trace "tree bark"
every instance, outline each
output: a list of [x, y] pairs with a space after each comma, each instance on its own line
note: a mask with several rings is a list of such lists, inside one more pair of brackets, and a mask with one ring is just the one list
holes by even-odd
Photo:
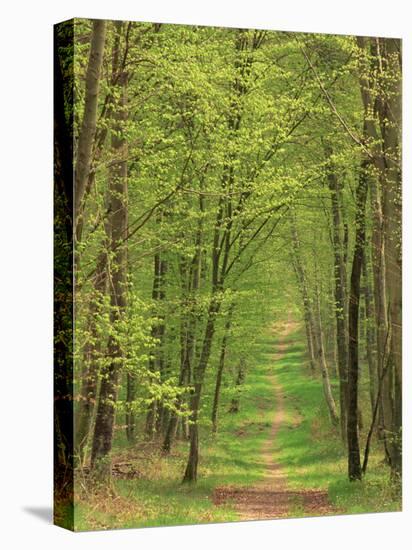
[[370, 167], [370, 160], [363, 159], [356, 194], [356, 232], [354, 253], [350, 284], [349, 315], [348, 320], [349, 342], [348, 371], [348, 408], [347, 431], [348, 455], [348, 475], [350, 481], [358, 480], [362, 478], [360, 459], [358, 424], [358, 388], [359, 366], [359, 317], [360, 285], [365, 239], [365, 211], [368, 183], [368, 171]]
[[229, 413], [234, 414], [238, 413], [240, 409], [240, 396], [241, 388], [244, 382], [245, 376], [245, 361], [243, 357], [242, 357], [239, 362], [235, 384], [235, 388], [236, 394], [232, 399], [231, 404], [229, 409]]
[[[370, 187], [371, 205], [373, 214], [372, 233], [372, 260], [373, 282], [373, 293], [375, 308], [376, 342], [377, 352], [377, 370], [380, 378], [385, 366], [384, 362], [388, 329], [387, 303], [386, 294], [385, 242], [383, 232], [383, 217], [380, 194], [380, 189], [374, 177], [370, 179]], [[383, 398], [383, 392], [381, 392], [379, 402], [378, 413], [378, 436], [383, 441], [386, 451], [387, 458], [390, 452], [387, 450], [385, 430], [385, 416]]]
[[[203, 215], [205, 207], [204, 202], [204, 197], [200, 193], [199, 198], [199, 211], [201, 215], [199, 219], [195, 242], [195, 252], [188, 271], [186, 263], [182, 258], [180, 265], [180, 272], [182, 295], [181, 304], [180, 342], [181, 344], [180, 361], [179, 388], [190, 384], [192, 367], [194, 360], [196, 341], [196, 332], [199, 319], [199, 316], [196, 310], [197, 306], [197, 293], [200, 287], [203, 262]], [[172, 411], [168, 423], [162, 447], [163, 454], [169, 454], [177, 430], [179, 419], [178, 412]], [[179, 411], [184, 399], [180, 396], [177, 401], [176, 407]], [[185, 431], [189, 432], [186, 423], [185, 425]]]
[[[155, 254], [154, 259], [154, 269], [152, 299], [156, 304], [156, 311], [158, 319], [152, 329], [152, 336], [156, 341], [155, 347], [153, 351], [153, 356], [149, 361], [149, 371], [159, 373], [161, 378], [164, 373], [164, 353], [165, 323], [165, 317], [162, 311], [165, 299], [165, 278], [167, 270], [167, 264], [160, 252]], [[154, 400], [150, 406], [147, 414], [145, 431], [147, 436], [151, 438], [155, 435], [158, 416], [161, 414], [161, 402]]]
[[316, 282], [316, 287], [315, 291], [316, 297], [315, 299], [316, 303], [315, 318], [316, 316], [316, 343], [317, 357], [322, 377], [323, 388], [325, 399], [327, 405], [330, 418], [333, 425], [336, 426], [339, 424], [339, 417], [337, 411], [336, 406], [331, 387], [329, 373], [325, 355], [323, 329], [321, 316], [320, 299], [320, 295], [318, 286], [318, 282]]
[[401, 204], [401, 126], [402, 122], [401, 101], [401, 44], [399, 39], [382, 39], [382, 43], [384, 70], [389, 78], [389, 88], [382, 104], [383, 115], [381, 119], [386, 173], [383, 197], [386, 280], [390, 329], [389, 356], [388, 361], [391, 366], [387, 378], [389, 385], [387, 392], [392, 405], [389, 439], [390, 463], [393, 476], [398, 478], [402, 473], [402, 278], [401, 233], [402, 219]]
[[[402, 76], [401, 57], [401, 45], [399, 39], [369, 39], [357, 37], [358, 45], [364, 55], [363, 62], [364, 71], [360, 78], [362, 97], [367, 118], [365, 118], [366, 135], [370, 142], [373, 153], [373, 158], [381, 189], [377, 188], [375, 198], [382, 198], [382, 215], [380, 220], [380, 210], [376, 211], [375, 218], [382, 223], [378, 235], [383, 243], [377, 243], [380, 263], [375, 268], [375, 296], [379, 292], [382, 301], [383, 297], [382, 286], [386, 292], [387, 305], [376, 302], [377, 316], [383, 316], [386, 308], [387, 318], [387, 328], [382, 322], [378, 338], [378, 367], [380, 376], [385, 366], [385, 360], [389, 362], [390, 368], [385, 378], [382, 394], [382, 430], [387, 457], [394, 477], [400, 477], [402, 469], [401, 433], [402, 429], [402, 312], [401, 208], [401, 80]], [[378, 122], [369, 115], [372, 109], [378, 113]], [[385, 341], [388, 340], [388, 357], [383, 342], [385, 333]], [[372, 53], [373, 66], [368, 62]]]
[[212, 433], [216, 433], [218, 425], [218, 412], [222, 379], [224, 370], [227, 347], [231, 326], [234, 307], [234, 304], [232, 303], [229, 308], [227, 320], [225, 324], [220, 353], [219, 360], [218, 368], [216, 377], [214, 397], [212, 408], [212, 413], [211, 417], [212, 423]]
[[312, 309], [312, 305], [310, 300], [307, 281], [306, 272], [301, 258], [300, 245], [296, 224], [296, 220], [292, 216], [292, 238], [293, 260], [293, 264], [297, 278], [300, 291], [302, 298], [304, 313], [305, 328], [306, 332], [310, 371], [315, 374], [316, 355], [315, 350], [316, 346], [315, 339], [315, 330], [314, 317]]
[[91, 44], [89, 58], [86, 75], [84, 113], [81, 125], [78, 142], [77, 159], [75, 173], [75, 201], [74, 205], [75, 213], [75, 223], [76, 235], [79, 220], [82, 215], [85, 190], [90, 171], [93, 145], [96, 131], [98, 98], [99, 94], [100, 76], [103, 58], [106, 33], [106, 20], [94, 20], [92, 29]]
[[[334, 256], [334, 278], [335, 284], [334, 291], [336, 326], [337, 358], [340, 392], [339, 391], [340, 414], [340, 423], [342, 439], [346, 444], [347, 394], [347, 349], [348, 343], [347, 330], [346, 275], [346, 267], [344, 245], [344, 226], [342, 220], [342, 211], [341, 206], [342, 194], [337, 176], [333, 172], [333, 167], [329, 167], [328, 180], [331, 197], [331, 203], [333, 226], [332, 237]], [[327, 154], [331, 155], [332, 151], [330, 149]]]
[[[337, 413], [336, 406], [331, 388], [329, 375], [324, 346], [324, 339], [321, 316], [318, 282], [316, 280], [315, 299], [315, 312], [312, 311], [308, 289], [306, 273], [301, 257], [300, 250], [300, 243], [296, 225], [296, 221], [292, 217], [292, 243], [294, 258], [294, 266], [298, 281], [303, 301], [306, 322], [311, 328], [313, 343], [309, 346], [312, 350], [322, 376], [322, 380], [325, 399], [333, 426], [339, 424], [339, 417]], [[317, 278], [317, 266], [316, 268], [315, 278]], [[309, 331], [307, 329], [307, 336]]]
[[93, 282], [94, 291], [90, 303], [88, 316], [89, 316], [88, 328], [90, 343], [87, 343], [84, 355], [85, 368], [81, 376], [81, 382], [80, 399], [77, 411], [75, 425], [76, 429], [75, 433], [76, 449], [80, 464], [84, 463], [86, 456], [85, 450], [89, 439], [93, 416], [97, 399], [99, 371], [99, 366], [98, 362], [101, 352], [101, 346], [97, 330], [96, 317], [101, 310], [102, 304], [102, 299], [106, 291], [106, 264], [107, 260], [105, 250], [99, 256], [97, 263], [97, 267]]
[[378, 373], [376, 361], [376, 347], [375, 332], [373, 324], [375, 319], [375, 314], [368, 267], [368, 258], [365, 250], [363, 257], [362, 269], [363, 275], [363, 292], [365, 304], [366, 343], [366, 353], [368, 365], [369, 377], [369, 390], [371, 406], [371, 410], [372, 416], [374, 411], [376, 401], [378, 384]]
[[190, 418], [191, 422], [189, 430], [190, 446], [188, 461], [184, 475], [183, 482], [193, 482], [197, 481], [197, 473], [199, 453], [198, 416], [201, 395], [204, 376], [209, 359], [211, 351], [217, 316], [221, 306], [221, 301], [220, 296], [212, 295], [208, 313], [201, 354], [198, 365], [194, 373], [194, 386], [193, 395], [191, 401], [191, 414]]
[[[110, 317], [111, 323], [114, 327], [123, 320], [126, 305], [127, 263], [127, 229], [128, 225], [127, 214], [127, 145], [124, 132], [124, 125], [127, 118], [127, 75], [123, 72], [119, 77], [120, 96], [119, 105], [113, 111], [113, 131], [111, 137], [111, 146], [114, 159], [111, 163], [109, 177], [110, 215], [108, 227], [110, 231], [109, 238], [110, 246], [108, 268], [108, 282], [110, 290]], [[109, 479], [111, 471], [110, 456], [113, 438], [119, 374], [122, 366], [124, 354], [117, 337], [114, 333], [109, 337], [108, 348], [108, 355], [109, 363], [102, 371], [102, 375], [92, 448], [91, 461], [91, 469], [95, 476], [104, 479]], [[119, 40], [122, 28], [122, 22], [116, 22], [116, 40], [113, 55], [113, 72], [117, 73], [119, 65]]]

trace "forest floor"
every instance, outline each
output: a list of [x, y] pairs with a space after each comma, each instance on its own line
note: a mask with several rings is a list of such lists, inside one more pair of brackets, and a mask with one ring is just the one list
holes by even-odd
[[[217, 487], [214, 492], [213, 499], [215, 504], [219, 505], [229, 500], [234, 506], [241, 520], [253, 520], [270, 519], [290, 517], [292, 510], [301, 509], [305, 515], [324, 515], [337, 514], [338, 510], [329, 503], [327, 490], [306, 489], [300, 490], [292, 490], [288, 488], [286, 471], [278, 460], [279, 448], [277, 437], [279, 431], [285, 422], [286, 416], [284, 402], [285, 396], [282, 388], [277, 379], [276, 375], [272, 372], [267, 377], [273, 392], [275, 410], [272, 423], [269, 432], [260, 452], [261, 460], [265, 467], [263, 479], [251, 487], [243, 487], [239, 488], [227, 486]], [[276, 351], [272, 358], [273, 366], [282, 359], [289, 346], [288, 337], [296, 331], [297, 325], [289, 316], [288, 320], [280, 325], [275, 325], [272, 330], [273, 335], [277, 338]]]
[[[149, 442], [139, 441], [133, 446], [128, 445], [121, 425], [117, 431], [113, 458], [114, 472], [112, 495], [91, 493], [77, 485], [75, 512], [76, 530], [159, 526], [338, 514], [397, 511], [401, 509], [401, 495], [389, 483], [389, 472], [382, 460], [382, 451], [374, 440], [367, 475], [362, 482], [351, 483], [347, 479], [347, 457], [338, 432], [330, 423], [323, 395], [321, 377], [312, 375], [306, 363], [304, 335], [300, 326], [289, 319], [272, 327], [258, 340], [255, 361], [248, 373], [241, 400], [240, 411], [236, 414], [228, 414], [231, 395], [222, 396], [218, 433], [212, 435], [210, 421], [204, 414], [201, 425], [199, 479], [195, 485], [181, 484], [187, 457], [187, 441], [177, 441], [170, 456], [165, 458], [159, 450], [159, 441]], [[360, 381], [360, 399], [368, 400], [368, 386]], [[333, 391], [338, 392], [338, 381], [332, 376]], [[368, 427], [367, 405], [363, 424]], [[361, 444], [363, 449], [366, 429], [361, 434]]]

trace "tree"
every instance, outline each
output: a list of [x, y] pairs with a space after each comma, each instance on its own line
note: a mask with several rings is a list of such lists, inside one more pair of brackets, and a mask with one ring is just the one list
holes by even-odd
[[[124, 352], [116, 332], [117, 326], [122, 320], [126, 306], [127, 280], [127, 258], [126, 249], [124, 244], [127, 237], [128, 218], [127, 211], [127, 145], [124, 135], [124, 125], [127, 118], [127, 73], [123, 72], [118, 79], [120, 90], [119, 103], [113, 111], [114, 123], [111, 138], [111, 145], [114, 158], [110, 168], [109, 193], [110, 199], [110, 214], [108, 224], [108, 251], [107, 274], [109, 283], [111, 312], [110, 319], [114, 332], [109, 336], [108, 347], [108, 363], [102, 372], [99, 396], [93, 440], [91, 459], [92, 467], [101, 478], [110, 476], [110, 464], [108, 460], [112, 446], [118, 379], [123, 360]], [[113, 53], [113, 72], [117, 73], [119, 66], [119, 45], [122, 22], [115, 25], [117, 30], [115, 46]]]
[[103, 20], [94, 20], [93, 23], [89, 58], [85, 84], [85, 95], [84, 112], [78, 141], [77, 154], [77, 159], [75, 173], [75, 201], [74, 205], [76, 238], [80, 241], [82, 222], [82, 212], [84, 208], [84, 201], [88, 192], [87, 185], [91, 167], [92, 152], [96, 131], [98, 99], [99, 95], [100, 77], [104, 51], [106, 31], [106, 22]]
[[360, 284], [365, 242], [365, 210], [368, 187], [368, 171], [370, 163], [369, 159], [363, 159], [361, 166], [358, 185], [356, 191], [356, 229], [355, 244], [350, 282], [348, 326], [349, 340], [348, 373], [348, 408], [347, 431], [348, 457], [348, 474], [351, 481], [361, 479], [361, 471], [358, 430], [358, 392], [359, 358], [358, 340], [359, 336], [359, 316]]

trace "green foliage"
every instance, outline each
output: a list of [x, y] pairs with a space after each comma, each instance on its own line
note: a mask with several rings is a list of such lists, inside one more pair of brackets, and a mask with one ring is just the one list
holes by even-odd
[[[233, 519], [237, 516], [230, 505], [217, 510], [209, 498], [220, 483], [251, 484], [263, 475], [257, 452], [266, 437], [273, 411], [267, 377], [274, 367], [288, 404], [288, 421], [279, 436], [281, 456], [291, 487], [329, 488], [333, 504], [348, 511], [377, 509], [396, 508], [378, 471], [383, 449], [373, 451], [365, 490], [345, 484], [346, 452], [335, 429], [330, 427], [321, 382], [305, 373], [304, 334], [295, 335], [286, 355], [273, 366], [271, 337], [266, 336], [268, 327], [290, 315], [303, 321], [305, 314], [301, 284], [297, 277], [297, 248], [307, 287], [307, 304], [319, 310], [333, 393], [338, 402], [336, 326], [347, 310], [336, 303], [335, 284], [339, 277], [346, 290], [354, 247], [356, 211], [355, 193], [364, 156], [382, 146], [384, 131], [364, 140], [364, 124], [378, 121], [374, 108], [365, 113], [362, 84], [376, 60], [363, 52], [353, 37], [142, 23], [108, 22], [98, 98], [97, 128], [90, 161], [91, 168], [75, 245], [75, 378], [76, 426], [85, 418], [90, 422], [76, 447], [85, 444], [83, 466], [89, 464], [100, 391], [113, 379], [115, 385], [104, 399], [114, 416], [113, 433], [108, 433], [107, 455], [135, 460], [134, 453], [144, 448], [145, 458], [136, 466], [145, 470], [140, 481], [113, 480], [119, 503], [108, 508], [99, 494], [80, 494], [76, 511], [78, 528], [171, 524]], [[76, 19], [73, 62], [74, 144], [78, 143], [85, 114], [85, 82], [89, 61], [92, 22]], [[180, 487], [188, 443], [185, 432], [196, 421], [200, 432], [199, 481], [197, 487]], [[347, 274], [336, 274], [331, 178], [335, 177], [341, 222], [338, 229]], [[374, 100], [389, 96], [398, 75], [392, 68], [372, 75], [371, 92]], [[365, 333], [360, 334], [362, 411], [368, 422], [371, 378], [363, 364], [366, 347]], [[376, 207], [372, 200], [367, 207], [367, 253], [371, 256]], [[223, 356], [216, 435], [211, 435], [211, 415]], [[169, 457], [158, 455], [170, 427], [174, 435]], [[241, 402], [238, 414], [226, 414], [234, 398]], [[381, 175], [375, 166], [368, 170], [368, 178], [378, 181]], [[363, 332], [373, 324], [367, 317], [361, 323]], [[299, 248], [291, 236], [295, 229]]]

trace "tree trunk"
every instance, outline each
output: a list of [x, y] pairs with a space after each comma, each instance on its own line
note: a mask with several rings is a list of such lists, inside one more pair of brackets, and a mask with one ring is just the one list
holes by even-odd
[[80, 399], [77, 411], [75, 425], [76, 429], [75, 433], [76, 449], [80, 464], [83, 464], [86, 457], [85, 450], [89, 438], [94, 411], [97, 398], [99, 371], [98, 361], [101, 354], [101, 346], [99, 342], [99, 337], [97, 329], [96, 318], [101, 310], [103, 297], [106, 291], [106, 253], [104, 250], [99, 256], [96, 270], [93, 282], [94, 291], [89, 308], [89, 319], [88, 328], [90, 343], [87, 344], [84, 355], [85, 369], [81, 376], [81, 382]]
[[[386, 350], [386, 343], [388, 331], [388, 324], [386, 290], [385, 246], [383, 231], [383, 216], [381, 202], [380, 189], [374, 177], [370, 179], [371, 205], [373, 213], [372, 234], [372, 260], [373, 282], [373, 292], [375, 308], [376, 341], [377, 351], [377, 370], [380, 378], [385, 367], [384, 362]], [[378, 421], [378, 437], [383, 441], [387, 458], [389, 461], [389, 451], [387, 448], [385, 426], [385, 409], [383, 395], [383, 390], [380, 394], [379, 404], [377, 413]]]
[[[195, 252], [188, 272], [186, 262], [182, 259], [180, 263], [180, 273], [182, 294], [181, 309], [181, 321], [180, 325], [181, 329], [180, 340], [181, 344], [180, 363], [179, 387], [190, 384], [192, 367], [194, 358], [196, 339], [196, 330], [198, 322], [198, 315], [196, 310], [197, 304], [197, 293], [199, 289], [203, 262], [202, 257], [203, 229], [203, 216], [201, 215], [199, 219], [195, 243]], [[163, 454], [169, 454], [172, 446], [173, 440], [176, 435], [179, 419], [178, 413], [173, 411], [170, 416], [162, 448]], [[199, 195], [199, 210], [202, 215], [204, 211], [204, 200], [203, 195]], [[178, 410], [182, 405], [184, 399], [180, 396], [177, 401], [176, 406]], [[191, 432], [187, 428], [187, 424], [185, 422], [185, 431]]]
[[136, 438], [136, 422], [135, 415], [133, 409], [133, 403], [136, 397], [136, 380], [134, 375], [130, 373], [127, 373], [126, 386], [126, 411], [125, 415], [126, 431], [126, 436], [129, 443], [134, 443]]
[[309, 358], [309, 362], [311, 373], [315, 372], [316, 355], [315, 350], [315, 328], [312, 307], [309, 296], [306, 273], [302, 262], [300, 250], [300, 243], [297, 231], [296, 220], [292, 216], [292, 233], [293, 263], [302, 299], [304, 311], [304, 317], [307, 341], [307, 346]]
[[239, 362], [236, 380], [235, 385], [236, 394], [232, 399], [231, 404], [229, 409], [229, 413], [235, 414], [239, 412], [240, 408], [240, 396], [241, 388], [244, 382], [245, 376], [245, 362], [243, 356]]
[[313, 376], [315, 372], [315, 360], [314, 345], [313, 324], [311, 321], [311, 316], [308, 310], [305, 309], [304, 319], [305, 325], [305, 329], [307, 345], [309, 360], [309, 365], [310, 372]]
[[[153, 356], [149, 361], [149, 370], [154, 373], [155, 372], [159, 373], [161, 380], [164, 373], [164, 353], [165, 321], [163, 310], [165, 298], [165, 278], [167, 270], [167, 263], [162, 257], [160, 253], [156, 253], [154, 257], [154, 272], [152, 298], [156, 305], [156, 311], [158, 319], [152, 329], [152, 337], [157, 341], [153, 352]], [[154, 400], [150, 406], [147, 415], [145, 432], [148, 437], [151, 438], [155, 435], [158, 416], [161, 414], [161, 404], [158, 400]]]
[[[344, 258], [345, 254], [344, 247], [344, 226], [342, 222], [341, 207], [341, 191], [339, 182], [331, 167], [328, 176], [329, 187], [331, 195], [331, 203], [333, 226], [332, 236], [334, 255], [334, 276], [335, 286], [334, 291], [336, 326], [337, 358], [340, 392], [339, 391], [340, 413], [340, 422], [342, 439], [346, 444], [347, 392], [347, 348], [348, 344], [346, 322], [347, 317], [346, 312], [346, 264]], [[333, 151], [328, 151], [329, 156]]]
[[382, 104], [382, 132], [384, 139], [384, 156], [386, 169], [383, 202], [385, 246], [385, 257], [387, 293], [390, 328], [389, 355], [388, 360], [391, 367], [387, 375], [388, 385], [386, 390], [391, 404], [391, 421], [389, 425], [389, 446], [391, 470], [394, 477], [401, 477], [402, 469], [402, 274], [401, 241], [402, 212], [401, 201], [401, 126], [402, 122], [401, 101], [401, 44], [399, 39], [382, 39], [383, 60], [384, 70], [390, 77], [389, 88]]
[[[127, 147], [124, 131], [124, 125], [127, 118], [127, 75], [123, 72], [119, 77], [120, 95], [119, 106], [113, 110], [113, 130], [111, 138], [111, 145], [114, 159], [111, 164], [109, 178], [110, 212], [109, 226], [110, 230], [109, 240], [110, 246], [108, 269], [108, 279], [110, 291], [110, 315], [111, 323], [115, 328], [117, 323], [123, 320], [126, 303], [127, 265], [127, 229], [128, 225], [127, 214]], [[118, 339], [114, 333], [109, 339], [108, 346], [109, 363], [102, 371], [102, 375], [91, 456], [91, 467], [94, 475], [103, 479], [109, 479], [111, 470], [110, 455], [112, 446], [119, 375], [123, 359], [123, 352]], [[113, 72], [117, 73], [119, 65], [119, 39], [123, 22], [116, 22], [116, 40], [113, 56]]]
[[368, 172], [370, 165], [369, 160], [363, 160], [356, 193], [356, 232], [354, 254], [351, 274], [348, 324], [349, 338], [348, 379], [348, 409], [347, 432], [348, 454], [348, 475], [350, 481], [360, 480], [362, 476], [360, 458], [358, 424], [358, 389], [359, 367], [359, 317], [360, 285], [365, 239], [365, 211], [368, 183]]
[[378, 379], [378, 374], [376, 362], [376, 348], [375, 333], [373, 324], [375, 319], [375, 314], [370, 282], [369, 278], [368, 259], [366, 252], [364, 250], [362, 268], [364, 285], [363, 290], [365, 305], [366, 342], [366, 352], [369, 375], [369, 390], [372, 416], [373, 414], [377, 395]]
[[[323, 329], [322, 327], [318, 283], [316, 280], [315, 314], [312, 312], [307, 285], [306, 274], [300, 255], [300, 244], [295, 220], [293, 218], [292, 225], [292, 243], [294, 255], [294, 266], [297, 276], [303, 300], [305, 315], [313, 329], [312, 331], [314, 356], [318, 364], [321, 373], [325, 398], [331, 420], [333, 425], [337, 425], [339, 420], [333, 395], [330, 384], [329, 374], [325, 354]], [[317, 278], [317, 265], [316, 268], [315, 278]]]
[[323, 388], [325, 399], [328, 409], [330, 418], [333, 425], [336, 426], [339, 424], [339, 418], [331, 387], [327, 363], [325, 355], [323, 329], [321, 315], [319, 290], [317, 281], [315, 290], [316, 296], [316, 343], [317, 357], [322, 377]]
[[228, 340], [230, 332], [231, 325], [234, 307], [233, 302], [229, 308], [227, 320], [224, 329], [224, 336], [223, 336], [216, 379], [214, 397], [212, 408], [212, 413], [211, 417], [212, 423], [212, 432], [215, 433], [217, 432], [218, 417], [218, 413], [220, 394], [222, 379], [225, 363], [226, 353]]
[[[377, 248], [381, 262], [374, 270], [379, 278], [379, 292], [382, 300], [384, 293], [380, 290], [383, 282], [387, 300], [387, 327], [380, 323], [381, 328], [378, 334], [378, 367], [380, 376], [389, 364], [389, 369], [383, 383], [382, 400], [382, 413], [384, 441], [387, 457], [394, 477], [399, 477], [402, 469], [401, 446], [402, 414], [402, 336], [401, 243], [401, 127], [402, 120], [401, 105], [401, 44], [399, 39], [370, 39], [357, 37], [358, 45], [365, 55], [362, 59], [365, 70], [360, 79], [362, 96], [366, 116], [365, 121], [366, 133], [373, 151], [373, 159], [381, 187], [376, 190], [375, 197], [383, 196], [382, 213], [379, 237], [383, 234], [382, 245]], [[384, 315], [385, 306], [376, 301], [377, 316]], [[379, 117], [379, 130], [376, 122], [369, 114], [377, 110]], [[369, 61], [371, 52], [374, 65], [370, 65]], [[381, 212], [377, 211], [374, 218], [379, 218]], [[380, 79], [384, 85], [380, 87]], [[375, 296], [377, 291], [375, 284]]]
[[184, 475], [183, 482], [195, 482], [197, 479], [197, 473], [199, 449], [198, 438], [198, 414], [203, 381], [206, 368], [209, 360], [215, 328], [216, 320], [218, 314], [221, 306], [221, 300], [214, 292], [211, 297], [211, 301], [209, 307], [205, 332], [202, 347], [201, 354], [197, 368], [194, 373], [195, 378], [194, 391], [191, 401], [191, 414], [190, 418], [191, 422], [189, 430], [190, 446], [188, 461]]
[[75, 223], [76, 235], [79, 221], [82, 215], [85, 190], [90, 171], [93, 145], [95, 137], [97, 120], [97, 112], [101, 70], [103, 59], [106, 31], [106, 20], [94, 20], [93, 23], [90, 52], [86, 75], [84, 113], [81, 125], [78, 142], [77, 159], [75, 173], [75, 202], [74, 206], [75, 210]]

